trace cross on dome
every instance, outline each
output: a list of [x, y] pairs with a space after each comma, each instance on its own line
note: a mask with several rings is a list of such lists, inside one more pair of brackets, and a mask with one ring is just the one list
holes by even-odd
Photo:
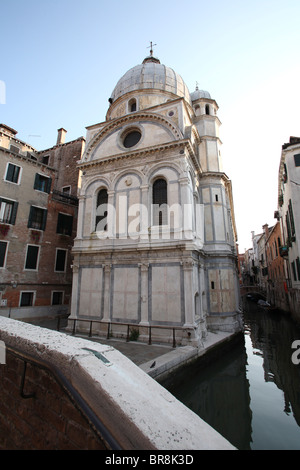
[[150, 46], [146, 47], [149, 48], [150, 48], [150, 56], [153, 57], [153, 46], [154, 46], [158, 45], [156, 44], [153, 45], [152, 41], [150, 41]]

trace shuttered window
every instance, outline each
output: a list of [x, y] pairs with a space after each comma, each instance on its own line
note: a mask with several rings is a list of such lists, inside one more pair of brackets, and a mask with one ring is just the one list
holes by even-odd
[[14, 225], [15, 223], [17, 212], [18, 206], [18, 202], [16, 201], [7, 200], [3, 198], [0, 198], [0, 222], [9, 224]]
[[31, 206], [30, 209], [29, 217], [28, 222], [28, 228], [31, 228], [44, 231], [46, 226], [47, 214], [47, 209], [44, 209], [33, 206]]
[[15, 183], [19, 183], [20, 173], [21, 167], [18, 166], [11, 163], [9, 163], [7, 167], [6, 175], [5, 176], [5, 180], [11, 182]]
[[51, 185], [51, 178], [40, 174], [36, 172], [34, 184], [34, 189], [37, 190], [48, 193], [50, 193]]

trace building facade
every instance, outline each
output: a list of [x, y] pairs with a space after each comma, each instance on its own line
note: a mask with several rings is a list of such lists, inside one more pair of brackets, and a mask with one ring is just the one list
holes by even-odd
[[[171, 328], [176, 327], [182, 344], [201, 344], [209, 330], [238, 331], [241, 327], [239, 305], [239, 292], [236, 247], [236, 235], [231, 182], [223, 171], [220, 156], [218, 105], [208, 92], [196, 89], [191, 95], [181, 76], [151, 55], [143, 63], [132, 68], [118, 81], [112, 93], [106, 121], [87, 127], [86, 148], [79, 166], [79, 207], [77, 233], [73, 250], [73, 284], [71, 316], [78, 320], [96, 320], [104, 325], [111, 324], [115, 329], [123, 323], [137, 326], [142, 335], [143, 327], [156, 327], [155, 336], [162, 341], [169, 341]], [[76, 321], [79, 328], [87, 328], [87, 323]]]
[[265, 243], [265, 248], [267, 267], [267, 289], [266, 293], [268, 302], [272, 305], [284, 311], [289, 311], [289, 305], [287, 293], [287, 287], [284, 262], [283, 258], [280, 255], [280, 250], [283, 244], [282, 242], [282, 238], [280, 222], [278, 220], [275, 225], [269, 229], [267, 225], [264, 226], [266, 240]]
[[282, 236], [282, 245], [280, 248], [280, 253], [284, 260], [286, 273], [289, 304], [290, 311], [294, 317], [300, 320], [300, 138], [294, 137], [290, 137], [290, 141], [282, 146], [281, 160], [280, 161], [278, 183], [278, 215], [280, 219]]
[[40, 152], [17, 138], [17, 131], [2, 124], [0, 128], [0, 295], [0, 314], [18, 318], [47, 315], [68, 311], [72, 287], [71, 250], [76, 232], [77, 220], [77, 182], [78, 172], [76, 165], [82, 154], [84, 143], [82, 138], [66, 144], [62, 140], [62, 133], [59, 129], [57, 145], [46, 151]]

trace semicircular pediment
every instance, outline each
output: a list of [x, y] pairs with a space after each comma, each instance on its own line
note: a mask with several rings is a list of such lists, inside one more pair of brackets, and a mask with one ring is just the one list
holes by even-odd
[[141, 149], [159, 144], [165, 142], [177, 141], [183, 138], [182, 133], [173, 121], [159, 114], [151, 113], [134, 113], [109, 122], [92, 138], [88, 145], [82, 158], [82, 162], [88, 162], [92, 160], [118, 153], [125, 153], [131, 150], [131, 148], [126, 148], [122, 143], [122, 138], [123, 132], [127, 133], [131, 130], [134, 132], [140, 132], [141, 137], [133, 147]]

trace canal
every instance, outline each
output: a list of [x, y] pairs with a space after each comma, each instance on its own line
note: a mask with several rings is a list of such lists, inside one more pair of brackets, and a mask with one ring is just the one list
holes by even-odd
[[264, 310], [251, 301], [245, 301], [244, 314], [244, 339], [231, 350], [205, 368], [196, 363], [186, 368], [167, 383], [163, 384], [171, 393], [213, 427], [237, 448], [241, 450], [300, 450], [300, 366], [292, 362], [292, 354], [298, 351], [292, 348], [293, 340], [300, 340], [300, 327], [286, 315]]

